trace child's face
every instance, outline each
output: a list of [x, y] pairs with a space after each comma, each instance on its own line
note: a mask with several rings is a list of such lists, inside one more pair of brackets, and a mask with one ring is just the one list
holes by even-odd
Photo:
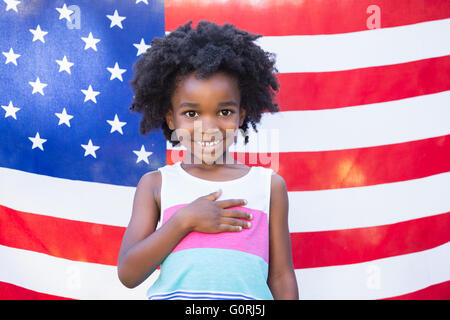
[[[196, 159], [197, 163], [213, 163], [220, 159], [224, 161], [228, 158], [226, 154], [229, 146], [234, 142], [234, 137], [239, 133], [238, 129], [243, 123], [246, 111], [240, 107], [240, 92], [237, 79], [223, 72], [212, 74], [208, 79], [196, 79], [193, 73], [185, 77], [178, 85], [171, 99], [172, 109], [166, 115], [167, 124], [171, 130], [176, 130], [176, 135], [187, 149]], [[208, 146], [200, 141], [213, 141], [218, 144]]]

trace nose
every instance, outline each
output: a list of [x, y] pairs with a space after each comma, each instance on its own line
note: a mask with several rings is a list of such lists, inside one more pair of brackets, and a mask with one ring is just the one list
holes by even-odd
[[203, 139], [207, 140], [211, 140], [210, 137], [218, 137], [221, 133], [220, 129], [215, 118], [214, 120], [214, 117], [203, 116], [200, 120], [196, 120], [194, 123], [194, 130], [197, 135]]
[[201, 133], [202, 135], [206, 135], [210, 136], [221, 132], [220, 131], [216, 119], [213, 117], [204, 116], [201, 120], [196, 120], [194, 123], [194, 127], [195, 131]]
[[202, 122], [203, 130], [208, 131], [218, 131], [218, 126], [216, 117], [210, 116], [205, 116], [202, 118]]

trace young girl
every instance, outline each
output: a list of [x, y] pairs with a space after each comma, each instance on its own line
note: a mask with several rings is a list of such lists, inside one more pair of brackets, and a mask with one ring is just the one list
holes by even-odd
[[151, 48], [134, 65], [135, 74], [132, 83], [135, 95], [131, 110], [142, 113], [140, 132], [145, 135], [153, 128], [162, 128], [165, 138], [175, 146], [181, 144], [186, 148], [186, 159], [145, 174], [137, 185], [131, 219], [124, 236], [118, 259], [118, 277], [126, 287], [133, 288], [140, 284], [161, 265], [160, 276], [147, 292], [149, 299], [298, 299], [298, 290], [292, 262], [288, 221], [288, 197], [284, 179], [270, 169], [255, 165], [249, 167], [235, 160], [227, 150], [236, 140], [238, 132], [243, 132], [248, 143], [247, 131], [249, 122], [255, 130], [264, 110], [275, 112], [280, 110], [274, 101], [274, 92], [279, 86], [275, 74], [274, 57], [253, 43], [259, 36], [237, 29], [231, 24], [218, 25], [202, 20], [194, 30], [188, 23], [162, 38], [153, 39]]

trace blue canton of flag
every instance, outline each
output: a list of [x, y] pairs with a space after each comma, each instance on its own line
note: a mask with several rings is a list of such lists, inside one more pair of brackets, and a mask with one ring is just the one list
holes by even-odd
[[55, 177], [128, 186], [135, 186], [143, 174], [164, 165], [166, 161], [166, 145], [162, 132], [154, 131], [147, 136], [140, 135], [138, 129], [141, 116], [128, 111], [134, 94], [129, 83], [133, 75], [132, 66], [150, 45], [152, 38], [164, 36], [164, 2], [143, 0], [131, 1], [27, 1], [3, 0], [0, 9], [0, 107], [0, 167], [8, 168]]

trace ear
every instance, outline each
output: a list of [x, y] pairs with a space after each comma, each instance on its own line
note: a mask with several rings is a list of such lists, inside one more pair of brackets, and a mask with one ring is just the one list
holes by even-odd
[[240, 107], [240, 119], [239, 126], [240, 128], [243, 124], [246, 114], [246, 110], [244, 108]]
[[165, 117], [166, 119], [167, 124], [170, 130], [175, 130], [175, 128], [173, 118], [173, 113], [172, 109], [168, 109], [170, 110], [167, 112]]

